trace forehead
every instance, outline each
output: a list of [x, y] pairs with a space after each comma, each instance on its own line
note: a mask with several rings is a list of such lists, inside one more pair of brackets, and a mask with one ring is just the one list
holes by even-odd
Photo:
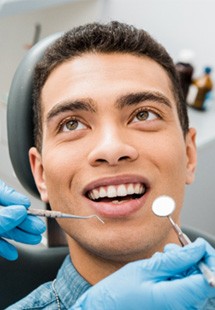
[[171, 82], [167, 73], [158, 63], [146, 56], [138, 56], [130, 54], [126, 54], [116, 53], [110, 54], [88, 53], [68, 60], [58, 66], [52, 71], [43, 87], [41, 95], [43, 110], [47, 111], [54, 105], [70, 98], [77, 99], [81, 97], [87, 97], [99, 102], [102, 96], [110, 99], [109, 102], [121, 93], [125, 93], [131, 91], [158, 91], [168, 98], [175, 106], [175, 101]]

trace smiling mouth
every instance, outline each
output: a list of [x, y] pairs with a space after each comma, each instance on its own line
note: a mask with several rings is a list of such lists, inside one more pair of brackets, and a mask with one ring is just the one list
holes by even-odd
[[95, 202], [110, 202], [114, 204], [120, 204], [126, 201], [132, 200], [133, 199], [137, 199], [144, 195], [146, 191], [146, 187], [144, 184], [140, 183], [129, 183], [127, 184], [113, 185], [105, 186], [101, 186], [91, 190], [87, 192], [87, 197], [91, 200]]

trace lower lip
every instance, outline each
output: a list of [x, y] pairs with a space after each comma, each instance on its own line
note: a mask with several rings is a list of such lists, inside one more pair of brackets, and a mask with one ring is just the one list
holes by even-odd
[[127, 217], [133, 214], [143, 207], [144, 204], [148, 195], [147, 191], [141, 198], [129, 200], [124, 202], [119, 203], [121, 204], [116, 204], [109, 202], [96, 202], [90, 201], [90, 207], [96, 211], [96, 214], [102, 216], [102, 217], [115, 218]]

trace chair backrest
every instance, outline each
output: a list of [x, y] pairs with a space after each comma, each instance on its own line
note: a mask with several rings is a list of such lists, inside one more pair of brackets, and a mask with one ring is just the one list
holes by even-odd
[[57, 33], [46, 38], [40, 41], [30, 49], [20, 63], [15, 73], [9, 92], [7, 110], [7, 128], [9, 152], [11, 161], [16, 175], [23, 186], [28, 192], [37, 197], [39, 196], [32, 174], [29, 162], [28, 153], [30, 147], [34, 145], [33, 136], [33, 123], [32, 100], [32, 94], [34, 70], [36, 65], [41, 59], [45, 51], [61, 34]]
[[36, 288], [41, 284], [55, 279], [58, 270], [64, 259], [69, 251], [67, 247], [46, 248], [41, 246], [27, 246], [16, 244], [19, 254], [19, 258], [15, 261], [8, 261], [4, 258], [0, 258], [0, 309], [4, 309], [9, 306], [13, 304], [24, 297]]
[[182, 227], [184, 233], [189, 237], [191, 241], [195, 241], [198, 237], [202, 237], [203, 238], [209, 242], [214, 249], [215, 247], [215, 237], [212, 235], [208, 233], [198, 229], [191, 227], [189, 227], [185, 226], [187, 227]]
[[[34, 70], [36, 65], [41, 59], [46, 49], [60, 37], [62, 33], [56, 33], [40, 41], [30, 49], [20, 63], [15, 73], [9, 92], [7, 111], [7, 128], [9, 152], [12, 164], [17, 177], [22, 185], [29, 193], [38, 198], [39, 194], [34, 181], [30, 166], [28, 155], [29, 149], [34, 145], [33, 134], [33, 126], [32, 95]], [[47, 221], [48, 231], [48, 246], [61, 246], [66, 244], [65, 236], [61, 229], [55, 220], [53, 219]], [[49, 208], [48, 204], [46, 207]]]

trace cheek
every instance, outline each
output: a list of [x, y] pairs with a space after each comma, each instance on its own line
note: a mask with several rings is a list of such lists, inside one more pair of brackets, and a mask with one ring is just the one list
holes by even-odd
[[43, 158], [44, 176], [48, 192], [53, 195], [57, 191], [56, 195], [60, 193], [62, 188], [63, 191], [70, 190], [73, 183], [73, 179], [77, 176], [80, 171], [83, 164], [85, 162], [82, 157], [80, 151], [79, 152], [71, 147], [68, 149], [58, 147], [52, 151], [48, 150], [46, 153], [44, 150]]
[[169, 179], [168, 180], [172, 179], [172, 182], [178, 182], [183, 181], [183, 186], [186, 178], [186, 172], [187, 160], [185, 142], [181, 136], [179, 135], [168, 136], [166, 133], [165, 138], [159, 139], [152, 139], [150, 143], [148, 144], [152, 146], [148, 150], [148, 159], [153, 162], [154, 166], [156, 166], [162, 175]]
[[[76, 193], [70, 189], [73, 188], [75, 183], [74, 179], [76, 174], [76, 163], [71, 160], [72, 159], [63, 158], [56, 153], [53, 158], [49, 155], [44, 161], [44, 176], [47, 190], [47, 194], [48, 200], [52, 210], [55, 210], [63, 212], [68, 213], [76, 214], [77, 203], [72, 204], [75, 200], [71, 193]], [[61, 224], [65, 224], [64, 220]]]

